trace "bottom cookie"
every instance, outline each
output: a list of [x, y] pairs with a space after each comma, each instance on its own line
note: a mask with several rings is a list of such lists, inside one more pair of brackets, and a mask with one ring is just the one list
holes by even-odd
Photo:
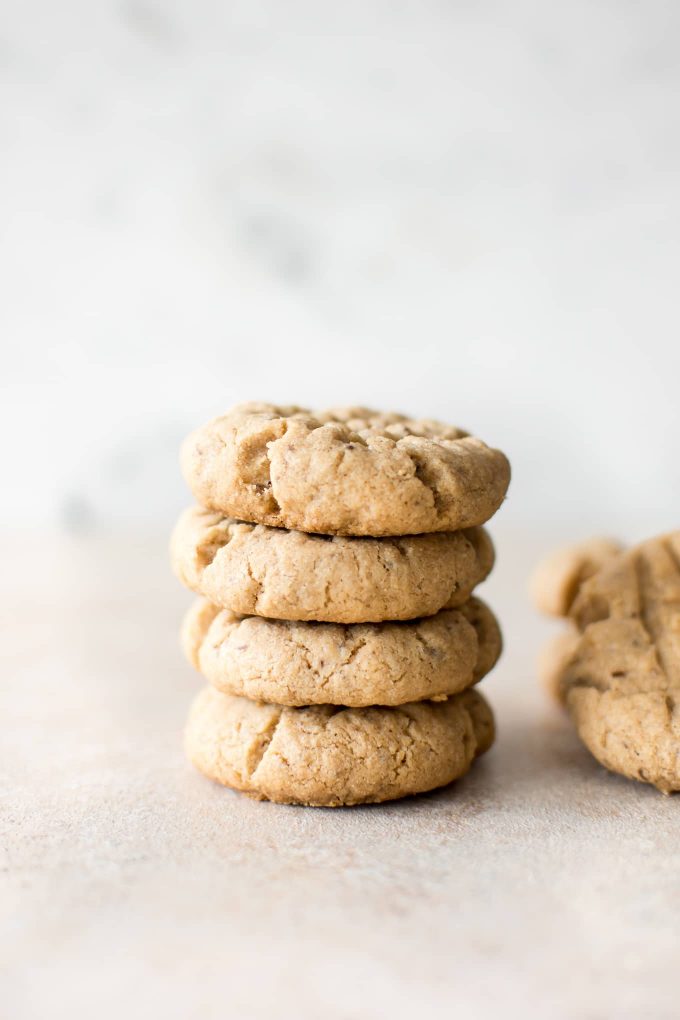
[[475, 757], [491, 747], [495, 734], [493, 715], [484, 697], [471, 689], [442, 702], [414, 702], [399, 707], [339, 708], [328, 705], [294, 708], [256, 702], [207, 688], [198, 695], [191, 709], [186, 731], [186, 751], [191, 762], [208, 777], [260, 799], [313, 806], [340, 806], [391, 800], [443, 786], [465, 774]]

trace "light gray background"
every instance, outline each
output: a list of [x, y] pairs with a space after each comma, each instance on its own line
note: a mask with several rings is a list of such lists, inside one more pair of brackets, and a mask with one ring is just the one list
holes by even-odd
[[670, 3], [390, 2], [264, 2], [27, 0], [5, 6], [0, 42], [3, 228], [0, 255], [3, 374], [0, 428], [5, 438], [5, 472], [20, 482], [7, 487], [0, 512], [6, 524], [168, 524], [185, 499], [176, 468], [176, 444], [186, 429], [237, 400], [252, 398], [309, 403], [363, 402], [451, 419], [508, 449], [516, 471], [508, 519], [539, 522], [557, 517], [574, 530], [609, 525], [635, 535], [676, 524], [680, 490], [677, 394], [679, 359], [677, 281], [680, 206], [677, 43], [680, 9]]
[[[634, 539], [680, 524], [678, 243], [680, 238], [678, 4], [670, 2], [295, 2], [5, 0], [0, 27], [0, 343], [0, 428], [5, 485], [0, 506], [0, 592], [5, 670], [0, 692], [0, 1011], [13, 1020], [242, 1018], [294, 1020], [438, 1017], [604, 1020], [677, 1017], [680, 887], [680, 803], [599, 769], [536, 683], [535, 657], [550, 628], [526, 603], [526, 575], [546, 548], [596, 531]], [[468, 778], [441, 793], [375, 809], [300, 811], [254, 803], [208, 784], [183, 761], [180, 729], [198, 684], [176, 648], [176, 629], [188, 597], [170, 576], [165, 545], [173, 519], [189, 499], [176, 465], [177, 446], [185, 431], [235, 401], [251, 398], [312, 404], [360, 402], [454, 420], [508, 451], [515, 471], [509, 499], [491, 525], [499, 563], [483, 593], [503, 621], [507, 653], [484, 686], [499, 718], [499, 742]]]

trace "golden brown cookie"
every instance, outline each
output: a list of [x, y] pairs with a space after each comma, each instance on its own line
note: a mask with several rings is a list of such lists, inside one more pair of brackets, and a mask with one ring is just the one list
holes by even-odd
[[240, 405], [192, 433], [182, 445], [181, 463], [188, 484], [199, 504], [237, 519], [321, 534], [384, 536], [458, 530], [485, 523], [502, 504], [510, 479], [510, 468], [505, 455], [459, 429], [429, 420], [412, 420], [397, 414], [383, 414], [364, 408], [337, 409], [316, 413], [301, 408], [252, 403]]
[[477, 683], [493, 669], [501, 654], [503, 646], [501, 630], [495, 616], [484, 602], [476, 597], [470, 597], [467, 601], [458, 607], [458, 611], [462, 614], [475, 631], [477, 639], [477, 659], [473, 675], [473, 683]]
[[541, 562], [535, 570], [530, 583], [530, 591], [533, 602], [540, 611], [548, 615], [562, 617], [566, 616], [582, 583], [595, 573], [610, 559], [622, 551], [621, 543], [609, 538], [593, 538], [578, 544], [557, 550]]
[[191, 664], [222, 692], [286, 706], [325, 704], [359, 707], [374, 705], [392, 706], [420, 700], [441, 700], [476, 683], [493, 667], [501, 651], [500, 630], [491, 610], [478, 599], [472, 599], [459, 610], [444, 610], [433, 616], [409, 622], [343, 625], [339, 624], [272, 620], [254, 616], [242, 617], [214, 606], [206, 600], [198, 600], [187, 613], [182, 629], [182, 645]]
[[410, 619], [434, 614], [444, 607], [461, 605], [492, 568], [494, 556], [492, 543], [483, 529], [382, 539], [320, 536], [234, 521], [217, 513], [192, 507], [181, 516], [171, 540], [171, 554], [174, 570], [184, 584], [217, 605], [240, 615], [256, 615], [288, 620], [354, 623]]
[[568, 614], [580, 633], [560, 670], [560, 693], [586, 746], [605, 767], [629, 777], [650, 783], [665, 792], [680, 789], [680, 531], [651, 540], [607, 560], [601, 568], [580, 586]]
[[190, 714], [186, 732], [186, 751], [193, 764], [208, 777], [261, 799], [314, 806], [338, 806], [390, 800], [444, 786], [467, 772], [474, 758], [490, 747], [494, 737], [493, 717], [489, 706], [477, 691], [466, 691], [443, 702], [417, 702], [398, 707], [340, 708], [327, 705], [298, 708], [284, 707], [227, 695], [208, 687], [198, 695]]

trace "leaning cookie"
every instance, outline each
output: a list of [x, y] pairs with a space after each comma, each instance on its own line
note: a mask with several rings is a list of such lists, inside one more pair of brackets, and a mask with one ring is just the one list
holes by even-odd
[[338, 409], [315, 413], [304, 409], [255, 403], [241, 405], [192, 433], [183, 443], [181, 461], [187, 483], [200, 504], [238, 519], [314, 533], [379, 536], [457, 530], [485, 523], [501, 505], [509, 484], [510, 470], [506, 456], [457, 428], [427, 420], [413, 420], [397, 414], [383, 414], [364, 408]]
[[287, 620], [353, 623], [411, 619], [434, 614], [443, 608], [461, 605], [492, 568], [494, 556], [492, 543], [482, 528], [459, 532], [377, 539], [371, 538], [326, 537], [234, 521], [220, 514], [193, 507], [181, 516], [171, 539], [171, 557], [176, 574], [187, 587], [219, 606], [241, 615], [256, 615]]
[[680, 531], [651, 540], [608, 559], [601, 568], [579, 586], [568, 615], [578, 631], [567, 651], [558, 671], [559, 694], [575, 723], [581, 739], [600, 762], [613, 771], [653, 785], [665, 793], [680, 789], [680, 664]]
[[493, 715], [485, 700], [476, 691], [467, 691], [443, 702], [418, 702], [395, 708], [338, 708], [329, 705], [294, 708], [256, 702], [220, 693], [209, 686], [199, 694], [192, 708], [186, 731], [186, 747], [189, 760], [208, 777], [260, 799], [313, 806], [339, 806], [391, 800], [444, 786], [465, 774], [476, 756], [491, 747], [494, 737]]
[[622, 551], [622, 545], [614, 539], [597, 537], [571, 546], [558, 549], [539, 564], [532, 576], [530, 583], [530, 593], [533, 601], [539, 611], [552, 616], [563, 617], [567, 615], [582, 584], [592, 576], [606, 563]]
[[359, 707], [374, 705], [392, 706], [420, 700], [443, 700], [479, 681], [495, 665], [501, 650], [501, 634], [492, 611], [479, 600], [473, 598], [459, 610], [443, 610], [436, 615], [415, 621], [349, 625], [272, 620], [254, 616], [242, 617], [218, 608], [205, 600], [198, 600], [186, 615], [182, 629], [182, 645], [189, 661], [220, 691], [260, 701], [290, 706], [325, 704]]

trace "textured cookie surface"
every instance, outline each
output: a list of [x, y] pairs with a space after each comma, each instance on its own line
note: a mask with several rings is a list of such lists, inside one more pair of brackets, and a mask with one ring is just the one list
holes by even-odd
[[412, 619], [462, 604], [492, 568], [494, 555], [490, 539], [483, 529], [380, 539], [320, 536], [234, 521], [220, 514], [192, 507], [181, 516], [172, 537], [171, 554], [174, 570], [186, 586], [209, 599], [212, 603], [241, 615], [256, 615], [288, 620], [351, 623]]
[[241, 520], [323, 534], [385, 536], [457, 530], [485, 523], [501, 505], [510, 481], [510, 468], [505, 455], [459, 429], [429, 420], [413, 420], [397, 414], [383, 414], [364, 408], [347, 408], [315, 413], [304, 409], [253, 403], [241, 405], [193, 432], [183, 443], [181, 458], [183, 473], [196, 499], [202, 505]]
[[473, 598], [458, 610], [444, 610], [433, 616], [411, 622], [345, 625], [329, 623], [305, 623], [239, 616], [199, 599], [187, 613], [182, 630], [182, 644], [189, 661], [220, 691], [256, 700], [291, 706], [326, 704], [359, 707], [374, 705], [392, 706], [425, 699], [441, 700], [476, 683], [493, 667], [501, 651], [501, 634], [494, 616], [485, 604]]
[[585, 744], [604, 766], [627, 776], [653, 784], [665, 792], [680, 789], [680, 531], [649, 541], [613, 557], [579, 587], [568, 614], [580, 633], [560, 668], [560, 693]]
[[295, 708], [266, 704], [221, 693], [210, 687], [200, 692], [192, 708], [186, 731], [186, 748], [189, 759], [204, 775], [261, 799], [314, 806], [335, 806], [384, 801], [430, 790], [447, 784], [467, 772], [475, 756], [488, 749], [494, 738], [493, 716], [485, 700], [475, 691], [465, 691], [444, 702], [418, 702], [395, 708], [336, 708], [327, 705]]

